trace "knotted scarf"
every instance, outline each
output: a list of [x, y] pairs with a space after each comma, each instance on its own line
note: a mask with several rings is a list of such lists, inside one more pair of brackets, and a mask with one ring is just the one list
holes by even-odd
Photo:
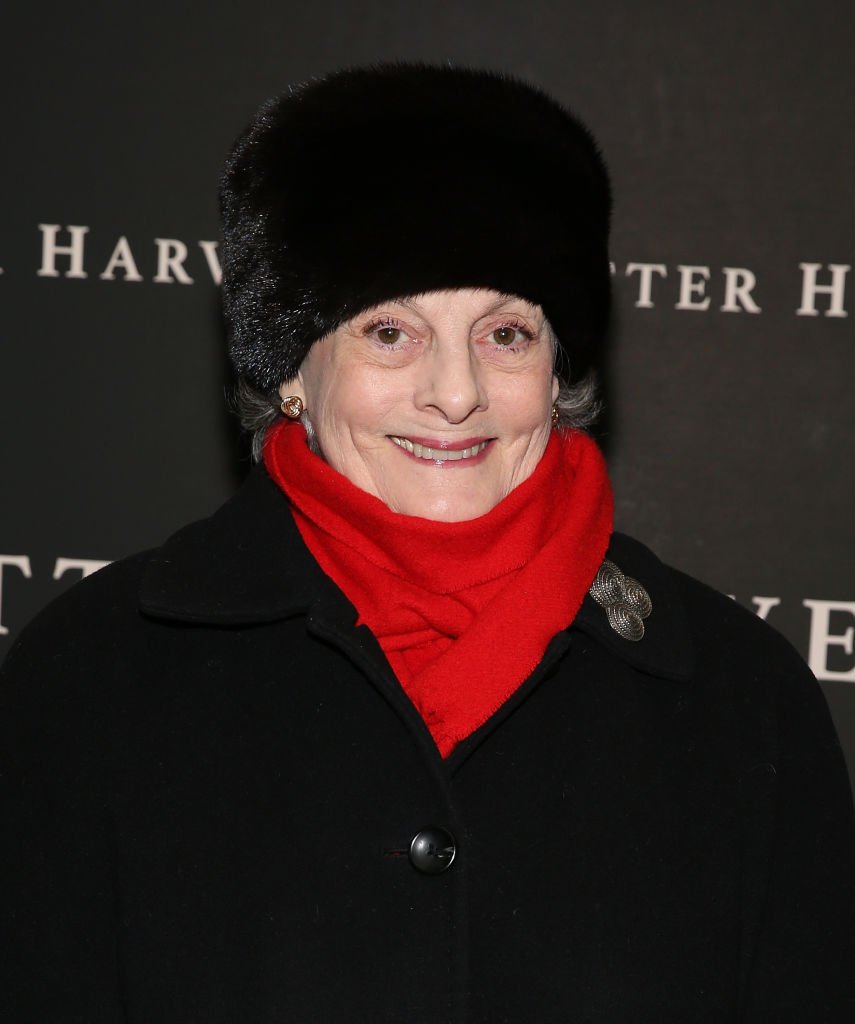
[[581, 431], [553, 432], [536, 470], [484, 516], [461, 522], [440, 522], [393, 512], [380, 499], [360, 489], [308, 448], [302, 425], [285, 421], [268, 431], [263, 455], [267, 470], [289, 499], [296, 524], [311, 554], [357, 609], [359, 622], [372, 630], [400, 683], [426, 723], [443, 758], [495, 713], [533, 671], [554, 635], [571, 624], [604, 557], [612, 530], [613, 502], [604, 460], [595, 442]]

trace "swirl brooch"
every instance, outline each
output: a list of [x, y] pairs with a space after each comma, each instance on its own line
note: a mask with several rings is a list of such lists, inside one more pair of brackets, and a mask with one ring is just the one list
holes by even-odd
[[606, 612], [610, 626], [622, 638], [635, 642], [640, 641], [645, 633], [644, 619], [648, 617], [652, 610], [652, 602], [646, 590], [637, 580], [625, 575], [615, 564], [608, 560], [604, 560], [589, 590], [590, 595]]

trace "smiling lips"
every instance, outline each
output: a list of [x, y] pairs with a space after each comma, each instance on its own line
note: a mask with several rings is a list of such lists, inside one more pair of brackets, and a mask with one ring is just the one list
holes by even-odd
[[413, 441], [407, 438], [392, 435], [390, 438], [396, 445], [417, 458], [433, 462], [457, 462], [475, 458], [480, 455], [486, 450], [492, 439], [474, 439], [463, 443], [463, 447], [446, 442], [437, 442], [430, 444]]

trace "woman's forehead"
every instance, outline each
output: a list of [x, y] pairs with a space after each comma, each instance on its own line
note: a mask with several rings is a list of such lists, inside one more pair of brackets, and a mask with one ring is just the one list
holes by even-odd
[[500, 312], [513, 310], [532, 317], [543, 319], [543, 309], [520, 296], [487, 288], [456, 288], [432, 291], [406, 296], [399, 296], [360, 312], [353, 320], [372, 316], [384, 311], [398, 309], [426, 317], [447, 315], [453, 313], [481, 317]]

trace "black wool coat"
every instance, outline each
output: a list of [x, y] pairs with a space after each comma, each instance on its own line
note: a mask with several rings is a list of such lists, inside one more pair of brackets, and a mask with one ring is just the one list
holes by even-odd
[[[647, 588], [654, 604], [643, 640], [633, 644], [613, 632], [602, 609], [588, 598], [573, 625], [552, 640], [539, 667], [508, 703], [444, 762], [374, 639], [304, 547], [280, 492], [259, 466], [241, 491], [212, 518], [185, 528], [159, 549], [112, 565], [72, 588], [25, 631], [4, 665], [0, 690], [3, 886], [0, 1021], [78, 1024], [270, 1024], [290, 1021], [489, 1024], [534, 1022], [841, 1022], [854, 1021], [855, 824], [843, 759], [819, 687], [783, 639], [737, 604], [662, 564], [642, 545], [616, 534], [608, 556]], [[447, 869], [428, 874], [411, 863], [410, 841], [431, 825], [449, 833], [432, 863]]]

